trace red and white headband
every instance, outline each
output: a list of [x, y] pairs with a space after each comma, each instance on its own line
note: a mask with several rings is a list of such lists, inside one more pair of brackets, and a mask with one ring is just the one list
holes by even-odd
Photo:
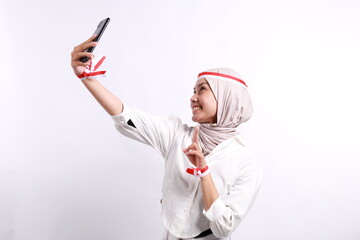
[[233, 82], [238, 83], [240, 83], [243, 87], [247, 87], [246, 83], [241, 79], [230, 75], [220, 73], [210, 72], [203, 72], [198, 75], [198, 80], [204, 78], [208, 77], [211, 78], [215, 78], [219, 79]]

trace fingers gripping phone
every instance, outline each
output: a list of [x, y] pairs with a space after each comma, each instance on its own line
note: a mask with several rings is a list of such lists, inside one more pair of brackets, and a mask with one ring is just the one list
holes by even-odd
[[[110, 21], [110, 18], [106, 18], [99, 22], [99, 23], [94, 33], [96, 36], [93, 41], [98, 42], [100, 39], [107, 26]], [[87, 62], [89, 59], [90, 58], [85, 56], [78, 59], [82, 62]], [[91, 47], [87, 49], [86, 48], [85, 52], [89, 52], [92, 53], [94, 51], [95, 47]]]

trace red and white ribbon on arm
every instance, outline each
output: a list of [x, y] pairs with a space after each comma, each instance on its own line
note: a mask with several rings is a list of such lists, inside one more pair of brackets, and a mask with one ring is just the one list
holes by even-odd
[[95, 58], [96, 59], [91, 60], [90, 65], [86, 67], [86, 70], [81, 74], [76, 76], [79, 78], [82, 80], [83, 80], [94, 77], [101, 77], [105, 76], [106, 71], [97, 71], [97, 70], [101, 65], [104, 61], [106, 57], [101, 55]]
[[202, 177], [203, 177], [210, 173], [210, 171], [208, 167], [209, 166], [207, 166], [202, 169], [198, 168], [187, 168], [186, 172], [195, 176]]

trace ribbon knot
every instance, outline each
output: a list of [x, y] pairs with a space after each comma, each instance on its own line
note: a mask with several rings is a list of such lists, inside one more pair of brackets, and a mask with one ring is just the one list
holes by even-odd
[[79, 78], [82, 80], [83, 80], [97, 76], [105, 76], [106, 71], [95, 71], [99, 68], [106, 58], [105, 56], [101, 56], [100, 54], [100, 56], [92, 60], [91, 61], [89, 66], [87, 66], [85, 70], [82, 74], [76, 76]]
[[209, 166], [207, 166], [202, 169], [198, 168], [187, 168], [186, 172], [195, 176], [202, 177], [206, 176], [210, 171], [208, 167]]

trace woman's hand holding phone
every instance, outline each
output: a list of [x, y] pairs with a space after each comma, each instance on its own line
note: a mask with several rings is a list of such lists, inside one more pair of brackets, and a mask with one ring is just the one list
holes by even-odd
[[91, 60], [94, 58], [94, 54], [90, 52], [85, 52], [85, 50], [96, 46], [98, 42], [93, 41], [96, 37], [96, 35], [94, 35], [87, 40], [74, 48], [71, 54], [71, 65], [75, 74], [78, 75], [82, 74], [85, 70], [87, 66], [91, 65], [91, 61], [88, 61], [84, 62], [80, 61], [81, 56], [82, 57], [87, 57], [91, 59]]
[[94, 50], [97, 43], [100, 39], [110, 21], [110, 18], [105, 18], [99, 22], [92, 37], [91, 37], [86, 41], [79, 45], [75, 47], [71, 55], [72, 57], [71, 65], [73, 69], [75, 74], [78, 76], [84, 73], [85, 69], [91, 65], [91, 60], [95, 57], [92, 53]]

